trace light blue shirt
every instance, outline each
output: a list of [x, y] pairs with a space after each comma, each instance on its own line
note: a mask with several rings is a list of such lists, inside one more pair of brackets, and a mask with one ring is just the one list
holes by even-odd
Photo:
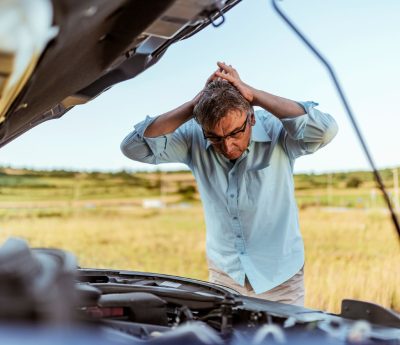
[[179, 162], [187, 164], [195, 176], [205, 212], [207, 257], [218, 267], [243, 286], [246, 276], [257, 294], [271, 289], [287, 280], [298, 272], [304, 264], [304, 247], [299, 228], [298, 212], [294, 194], [293, 169], [294, 162], [297, 157], [314, 152], [331, 141], [337, 132], [337, 124], [331, 116], [316, 109], [316, 102], [300, 103], [307, 114], [279, 119], [265, 110], [255, 111], [256, 122], [252, 129], [249, 147], [234, 164], [217, 152], [204, 137], [200, 126], [193, 118], [181, 126], [173, 133], [154, 138], [144, 137], [144, 131], [155, 118], [148, 117], [136, 126], [134, 130], [122, 142], [121, 149], [126, 156], [134, 160], [154, 164], [169, 162]]

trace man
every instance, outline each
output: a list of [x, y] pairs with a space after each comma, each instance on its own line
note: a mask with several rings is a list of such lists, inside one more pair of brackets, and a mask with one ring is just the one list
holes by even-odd
[[[280, 302], [304, 305], [304, 280], [303, 276], [304, 250], [298, 222], [298, 214], [294, 194], [293, 167], [296, 157], [314, 152], [331, 141], [337, 132], [337, 125], [332, 117], [314, 108], [317, 104], [311, 102], [299, 103], [258, 90], [244, 83], [232, 66], [219, 62], [219, 69], [210, 76], [204, 89], [192, 100], [171, 111], [154, 118], [147, 117], [122, 141], [121, 148], [126, 157], [139, 161], [154, 164], [166, 162], [181, 162], [187, 164], [195, 176], [205, 212], [207, 256], [211, 281], [232, 287], [243, 294]], [[253, 106], [258, 106], [264, 109], [253, 112]]]

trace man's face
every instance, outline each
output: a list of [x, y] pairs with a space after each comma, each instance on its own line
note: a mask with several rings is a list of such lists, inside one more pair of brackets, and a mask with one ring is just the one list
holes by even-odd
[[208, 130], [204, 130], [204, 134], [208, 138], [215, 150], [231, 160], [238, 159], [247, 148], [250, 142], [251, 130], [251, 126], [253, 126], [255, 122], [254, 114], [248, 115], [245, 111], [237, 110], [231, 110], [217, 123], [213, 129]]

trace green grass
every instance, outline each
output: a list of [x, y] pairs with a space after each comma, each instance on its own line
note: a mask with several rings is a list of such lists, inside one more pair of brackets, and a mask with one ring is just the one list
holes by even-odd
[[[99, 173], [13, 171], [0, 169], [0, 240], [5, 240], [9, 236], [18, 236], [26, 239], [33, 246], [61, 248], [73, 252], [83, 267], [111, 268], [166, 273], [206, 280], [208, 276], [205, 255], [205, 227], [201, 205], [190, 197], [191, 208], [178, 208], [178, 201], [187, 199], [187, 195], [177, 192], [190, 190], [194, 183], [193, 178], [187, 172], [171, 173], [131, 174], [124, 172], [112, 174]], [[400, 311], [400, 257], [399, 244], [379, 193], [370, 192], [373, 186], [369, 173], [336, 173], [332, 178], [332, 189], [327, 188], [327, 175], [299, 175], [295, 177], [297, 188], [296, 193], [300, 211], [300, 222], [306, 245], [306, 261], [305, 270], [307, 295], [306, 302], [307, 307], [339, 312], [341, 299], [352, 298], [368, 300]], [[161, 196], [171, 207], [158, 210], [147, 210], [140, 207], [143, 199]], [[362, 180], [360, 188], [346, 188], [346, 181], [355, 176]], [[387, 181], [392, 177], [388, 169], [384, 174]]]
[[[205, 257], [205, 228], [201, 206], [195, 205], [189, 209], [171, 208], [159, 210], [145, 210], [139, 207], [108, 207], [66, 212], [54, 209], [46, 214], [43, 210], [20, 211], [0, 223], [0, 241], [10, 236], [18, 236], [24, 238], [33, 246], [56, 247], [73, 252], [78, 258], [81, 266], [86, 267], [109, 268], [156, 272], [190, 277], [206, 280], [208, 276]], [[399, 244], [386, 214], [358, 210], [336, 213], [313, 208], [301, 211], [300, 216], [306, 247], [306, 262], [305, 269], [307, 298], [306, 306], [339, 313], [341, 300], [345, 298], [353, 298], [371, 301], [400, 311], [400, 265]]]
[[[57, 201], [100, 200], [142, 198], [156, 196], [161, 193], [165, 195], [173, 195], [191, 188], [195, 187], [194, 177], [188, 172], [168, 173], [155, 172], [131, 174], [126, 172], [112, 173], [101, 173], [97, 172], [91, 173], [56, 171], [37, 171], [4, 169], [0, 169], [0, 208], [2, 202]], [[370, 172], [351, 172], [347, 173], [324, 174], [318, 175], [312, 174], [308, 175], [300, 174], [295, 176], [296, 194], [299, 206], [303, 208], [311, 206], [324, 206], [364, 208], [369, 207], [385, 207], [382, 196], [375, 188]], [[387, 169], [381, 172], [391, 193], [392, 181], [391, 170]], [[354, 178], [358, 179], [361, 184], [358, 188], [347, 188], [345, 183]]]

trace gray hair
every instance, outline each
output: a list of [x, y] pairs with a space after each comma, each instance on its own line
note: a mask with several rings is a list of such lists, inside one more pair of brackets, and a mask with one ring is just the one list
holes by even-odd
[[193, 113], [196, 120], [204, 129], [209, 130], [213, 129], [220, 120], [227, 115], [228, 111], [237, 110], [243, 111], [248, 114], [252, 113], [253, 109], [249, 102], [244, 98], [237, 88], [230, 83], [224, 80], [214, 80], [206, 86], [202, 92], [199, 100], [195, 106]]

